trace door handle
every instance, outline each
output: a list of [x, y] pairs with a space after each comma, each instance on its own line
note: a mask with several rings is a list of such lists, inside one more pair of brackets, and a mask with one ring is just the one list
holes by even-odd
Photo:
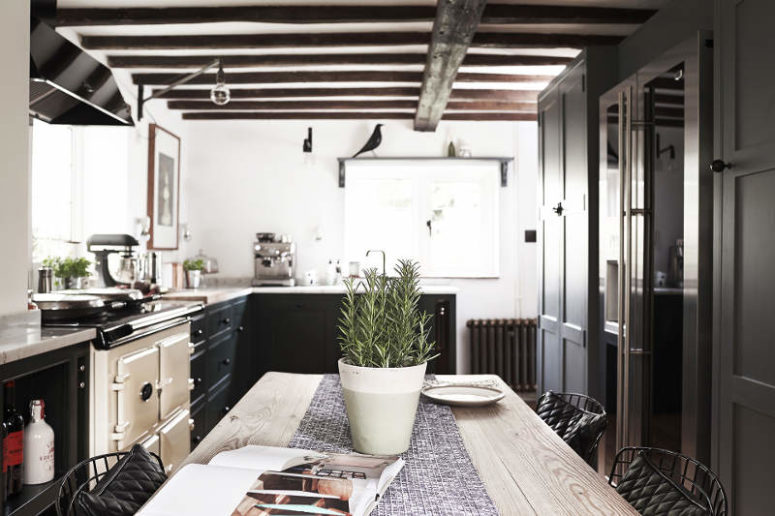
[[559, 202], [556, 206], [552, 208], [552, 211], [559, 216], [562, 216], [563, 210], [564, 212], [564, 207], [563, 207], [561, 202]]
[[426, 225], [428, 229], [429, 235], [430, 236], [432, 236], [432, 221], [433, 220], [429, 219], [426, 221]]
[[726, 168], [732, 169], [733, 165], [720, 159], [714, 159], [710, 165], [710, 170], [715, 173], [719, 173], [723, 172]]

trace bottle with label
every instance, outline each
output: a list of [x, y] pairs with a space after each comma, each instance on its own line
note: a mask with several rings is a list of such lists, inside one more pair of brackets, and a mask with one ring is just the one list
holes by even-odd
[[15, 408], [15, 381], [8, 381], [4, 387], [4, 413], [2, 425], [3, 437], [3, 472], [6, 498], [21, 493], [23, 476], [23, 446], [24, 420], [22, 416]]
[[55, 472], [54, 441], [54, 432], [50, 425], [45, 421], [45, 404], [43, 400], [37, 399], [30, 402], [30, 421], [24, 432], [24, 447], [23, 480], [24, 484], [41, 484], [53, 480]]

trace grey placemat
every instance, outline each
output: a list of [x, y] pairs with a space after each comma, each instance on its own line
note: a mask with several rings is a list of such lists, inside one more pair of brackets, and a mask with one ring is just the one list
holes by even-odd
[[[407, 461], [398, 477], [391, 485], [373, 513], [377, 515], [431, 515], [448, 516], [475, 515], [480, 516], [497, 515], [498, 511], [488, 494], [466, 450], [451, 410], [448, 406], [434, 404], [421, 397], [409, 450], [401, 456]], [[309, 407], [289, 445], [293, 447], [332, 452], [352, 452], [351, 437], [338, 375], [325, 375], [315, 393]]]

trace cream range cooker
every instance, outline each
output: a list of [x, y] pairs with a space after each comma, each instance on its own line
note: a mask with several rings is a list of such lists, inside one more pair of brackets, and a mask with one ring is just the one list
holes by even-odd
[[190, 452], [190, 433], [194, 424], [190, 414], [190, 391], [193, 387], [193, 381], [190, 377], [190, 354], [193, 349], [190, 339], [190, 315], [203, 310], [202, 305], [153, 300], [130, 311], [106, 314], [95, 320], [82, 320], [68, 323], [69, 326], [88, 326], [97, 329], [97, 338], [93, 343], [91, 356], [89, 456], [126, 450], [139, 443], [160, 456], [168, 473], [174, 470]]

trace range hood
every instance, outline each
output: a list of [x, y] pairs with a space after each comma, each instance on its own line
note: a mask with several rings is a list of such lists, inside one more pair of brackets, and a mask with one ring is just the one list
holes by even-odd
[[30, 37], [30, 98], [29, 111], [32, 116], [52, 124], [84, 125], [133, 125], [129, 107], [123, 98], [110, 70], [54, 30], [51, 26], [36, 18], [32, 18]]

